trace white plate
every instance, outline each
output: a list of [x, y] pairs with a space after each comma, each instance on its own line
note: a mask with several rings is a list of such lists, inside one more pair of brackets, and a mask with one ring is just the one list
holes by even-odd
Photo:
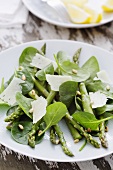
[[[100, 149], [94, 148], [92, 145], [88, 144], [80, 153], [79, 149], [82, 145], [84, 141], [80, 141], [78, 144], [74, 144], [73, 140], [65, 124], [66, 123], [61, 124], [61, 128], [64, 133], [69, 149], [72, 151], [75, 156], [73, 157], [66, 156], [63, 152], [61, 146], [59, 145], [56, 146], [52, 144], [49, 140], [49, 133], [46, 133], [44, 140], [33, 149], [28, 146], [19, 144], [14, 141], [11, 137], [10, 133], [6, 128], [7, 123], [4, 122], [5, 115], [0, 113], [0, 143], [9, 148], [15, 151], [28, 156], [39, 159], [44, 160], [63, 162], [83, 161], [90, 160], [102, 157], [107, 155], [113, 153], [113, 131], [112, 133], [113, 125], [113, 121], [111, 120], [108, 125], [109, 131], [107, 134], [108, 144], [109, 145], [108, 149], [105, 149], [101, 147]], [[107, 70], [107, 71], [113, 81], [113, 69], [112, 65], [113, 61], [113, 55], [110, 53], [100, 48], [91, 45], [73, 41], [65, 40], [44, 40], [42, 41], [38, 41], [26, 43], [7, 50], [3, 52], [1, 52], [0, 57], [0, 80], [4, 77], [6, 82], [13, 73], [15, 69], [18, 65], [18, 59], [22, 51], [25, 47], [31, 46], [35, 47], [39, 49], [46, 41], [47, 45], [47, 56], [51, 59], [53, 59], [53, 54], [57, 53], [60, 50], [66, 51], [71, 57], [74, 54], [77, 49], [82, 47], [82, 50], [80, 60], [80, 65], [82, 65], [88, 58], [92, 56], [96, 56], [100, 64], [100, 68], [103, 69]]]
[[[43, 2], [40, 0], [23, 0], [23, 2], [30, 12], [34, 14], [36, 16], [43, 20], [48, 22], [49, 23], [60, 26], [70, 28], [84, 28], [93, 27], [105, 24], [106, 23], [111, 22], [113, 19], [113, 12], [111, 13], [105, 13], [103, 17], [103, 19], [100, 23], [92, 24], [78, 24], [68, 23], [62, 22], [58, 15], [55, 11], [54, 9], [53, 9], [44, 2]], [[97, 1], [99, 0], [90, 0], [95, 6], [105, 0]]]

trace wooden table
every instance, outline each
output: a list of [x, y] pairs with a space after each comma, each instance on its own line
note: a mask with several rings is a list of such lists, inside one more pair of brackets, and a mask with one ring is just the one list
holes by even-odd
[[[113, 22], [107, 24], [99, 27], [83, 29], [69, 29], [55, 26], [47, 23], [37, 18], [31, 14], [30, 13], [27, 24], [25, 25], [21, 28], [4, 29], [0, 28], [0, 50], [2, 51], [13, 46], [20, 44], [24, 42], [45, 39], [64, 39], [73, 40], [77, 41], [84, 42], [96, 45], [112, 52], [113, 52]], [[57, 170], [89, 170], [113, 170], [113, 154], [102, 158], [90, 161], [75, 163], [77, 162], [69, 163], [61, 163], [40, 160], [27, 157], [14, 152], [7, 148], [1, 145], [0, 146], [0, 170], [50, 170], [48, 169]]]

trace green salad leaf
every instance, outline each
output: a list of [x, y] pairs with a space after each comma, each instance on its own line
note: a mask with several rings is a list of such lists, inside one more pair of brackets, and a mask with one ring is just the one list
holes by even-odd
[[21, 109], [25, 112], [26, 115], [32, 119], [32, 114], [30, 113], [29, 112], [30, 109], [32, 108], [31, 103], [33, 100], [34, 99], [28, 98], [26, 97], [19, 92], [17, 92], [16, 96], [16, 100]]
[[53, 64], [49, 64], [49, 65], [45, 67], [45, 68], [38, 71], [35, 75], [40, 81], [45, 81], [46, 79], [46, 74], [50, 74], [53, 75], [54, 73], [54, 69]]
[[51, 104], [47, 107], [45, 116], [43, 118], [46, 124], [46, 128], [44, 129], [40, 135], [46, 131], [46, 130], [52, 126], [57, 124], [65, 115], [67, 113], [67, 109], [65, 105], [63, 103], [59, 102], [54, 102], [56, 103]]
[[87, 112], [77, 112], [72, 115], [74, 120], [75, 120], [81, 124], [84, 128], [91, 128], [89, 129], [96, 131], [94, 130], [98, 130], [98, 127], [101, 122], [111, 119], [113, 119], [113, 115], [109, 117], [107, 117], [103, 119], [100, 120], [96, 119], [95, 115]]
[[96, 57], [93, 56], [91, 57], [86, 61], [82, 67], [83, 69], [88, 71], [90, 73], [90, 77], [93, 79], [96, 75], [96, 73], [100, 71], [98, 62], [96, 58]]
[[[30, 130], [31, 132], [32, 124], [34, 124], [30, 121], [19, 121], [21, 122], [17, 122], [13, 123], [13, 125], [11, 129], [11, 134], [13, 139], [17, 142], [21, 144], [27, 145], [28, 143], [28, 137]], [[23, 127], [23, 129], [20, 129], [19, 126], [20, 125], [24, 126]]]
[[31, 75], [27, 69], [24, 68], [21, 70], [16, 71], [16, 76], [21, 79], [22, 79], [22, 76], [26, 76], [25, 77], [24, 83], [21, 83], [22, 89], [22, 93], [23, 95], [27, 94], [32, 90], [34, 86], [34, 82]]
[[78, 88], [78, 83], [74, 81], [66, 81], [68, 82], [64, 82], [61, 86], [60, 84], [59, 91], [60, 101], [64, 103], [68, 108], [72, 102], [72, 101], [74, 98], [76, 94], [77, 86]]

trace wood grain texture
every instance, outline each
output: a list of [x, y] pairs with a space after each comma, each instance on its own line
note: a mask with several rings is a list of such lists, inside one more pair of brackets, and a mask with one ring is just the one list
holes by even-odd
[[[0, 29], [0, 51], [2, 51], [9, 48], [14, 46], [25, 42], [45, 39], [60, 39], [73, 40], [77, 41], [84, 42], [96, 45], [109, 51], [113, 52], [113, 22], [107, 24], [99, 27], [83, 29], [69, 29], [55, 26], [45, 22], [37, 18], [31, 14], [30, 13], [27, 24], [22, 27], [23, 28]], [[113, 156], [112, 154], [103, 158], [98, 159], [91, 161], [67, 163], [57, 162], [44, 161], [27, 157], [14, 152], [7, 148], [1, 145], [0, 146], [0, 170], [51, 170], [84, 170], [113, 170]]]

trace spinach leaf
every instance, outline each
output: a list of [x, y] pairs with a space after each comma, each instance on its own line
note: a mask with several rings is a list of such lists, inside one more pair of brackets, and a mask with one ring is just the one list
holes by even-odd
[[[88, 71], [82, 68], [79, 68], [78, 65], [69, 61], [66, 61], [61, 64], [62, 74], [64, 75], [68, 75], [72, 76], [72, 77], [74, 81], [79, 82], [87, 80], [89, 78], [90, 74]], [[72, 70], [77, 70], [77, 73], [76, 74], [72, 72], [74, 71]]]
[[29, 112], [30, 109], [32, 108], [31, 103], [33, 100], [34, 99], [28, 98], [24, 96], [19, 92], [17, 92], [16, 95], [16, 100], [21, 109], [25, 112], [26, 115], [32, 119], [32, 114], [30, 113]]
[[104, 105], [104, 106], [96, 108], [95, 110], [95, 114], [96, 116], [99, 115], [104, 114], [102, 113], [106, 112], [106, 105]]
[[68, 81], [66, 82], [65, 82], [61, 85], [60, 85], [59, 89], [60, 101], [64, 103], [67, 107], [69, 107], [72, 101], [75, 96], [78, 85], [79, 84], [73, 81]]
[[86, 61], [82, 67], [83, 69], [88, 71], [90, 73], [90, 77], [93, 79], [96, 75], [97, 71], [98, 73], [100, 69], [99, 70], [99, 65], [97, 60], [96, 57], [93, 56], [91, 57]]
[[34, 86], [34, 82], [31, 76], [31, 75], [27, 69], [24, 68], [21, 70], [16, 71], [16, 76], [21, 79], [22, 79], [23, 74], [25, 77], [25, 82], [23, 83], [21, 83], [22, 88], [22, 92], [24, 95], [29, 93], [33, 88]]
[[46, 80], [46, 74], [49, 74], [53, 75], [54, 73], [54, 68], [52, 64], [50, 64], [43, 69], [38, 71], [35, 75], [40, 81], [42, 81]]
[[54, 102], [56, 103], [51, 104], [47, 107], [45, 116], [43, 118], [46, 124], [46, 127], [41, 134], [43, 134], [47, 129], [56, 124], [64, 117], [67, 112], [67, 108], [66, 107], [63, 103], [59, 102]]
[[109, 117], [107, 117], [103, 119], [100, 120], [96, 119], [96, 118], [93, 114], [86, 112], [77, 112], [72, 115], [74, 120], [75, 120], [81, 124], [84, 128], [91, 128], [89, 129], [96, 131], [94, 130], [98, 130], [98, 127], [101, 122], [111, 119], [113, 119], [113, 115]]
[[[61, 63], [60, 64], [56, 56], [54, 56], [57, 63], [58, 67], [60, 71], [63, 75], [67, 75], [72, 76], [73, 80], [77, 82], [79, 82], [87, 80], [89, 78], [90, 74], [88, 71], [83, 69], [84, 68], [79, 68], [79, 66], [75, 63], [73, 63], [69, 61], [65, 61]], [[73, 70], [76, 70], [77, 72], [78, 73], [74, 73]]]
[[106, 88], [107, 84], [102, 82], [99, 80], [97, 81], [91, 82], [87, 84], [86, 83], [86, 87], [88, 91], [89, 92], [94, 92], [99, 91], [106, 95], [107, 97], [108, 98], [113, 99], [113, 87], [110, 87], [110, 88], [109, 92]]
[[33, 58], [36, 54], [38, 51], [36, 48], [32, 47], [28, 47], [24, 49], [19, 59], [19, 65], [25, 67], [25, 68], [30, 66], [30, 64]]
[[95, 113], [96, 115], [100, 115], [106, 112], [108, 113], [109, 112], [113, 112], [113, 103], [109, 104], [107, 104], [102, 107], [97, 108], [95, 109]]
[[[27, 145], [28, 143], [28, 135], [32, 127], [32, 122], [30, 121], [19, 121], [21, 122], [17, 122], [13, 123], [13, 125], [11, 129], [11, 134], [13, 139], [17, 142], [21, 144]], [[19, 127], [19, 125], [22, 125], [23, 126], [23, 130], [22, 131]]]
[[65, 61], [70, 61], [70, 57], [68, 56], [66, 52], [62, 51], [60, 51], [56, 54], [58, 55], [56, 56], [59, 63], [60, 64], [64, 62]]

